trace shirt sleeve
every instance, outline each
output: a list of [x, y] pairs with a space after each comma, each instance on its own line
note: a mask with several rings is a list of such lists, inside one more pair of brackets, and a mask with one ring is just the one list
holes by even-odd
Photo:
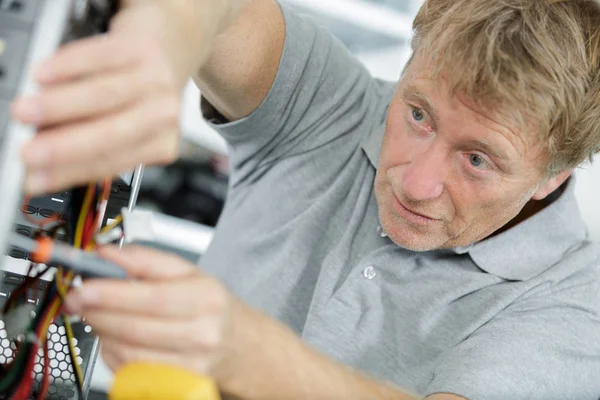
[[580, 285], [572, 281], [569, 288], [558, 293], [524, 299], [510, 306], [460, 344], [445, 355], [435, 371], [433, 379], [427, 390], [426, 395], [438, 393], [451, 393], [473, 400], [502, 400], [507, 399], [522, 400], [596, 400], [600, 399], [600, 320], [598, 307], [600, 300], [600, 286], [596, 280], [590, 292], [590, 285]]
[[281, 61], [273, 86], [260, 106], [248, 117], [232, 122], [222, 121], [207, 100], [202, 98], [202, 110], [204, 118], [227, 142], [232, 170], [230, 184], [238, 184], [256, 174], [264, 173], [264, 169], [283, 158], [301, 155], [323, 146], [333, 146], [338, 139], [345, 137], [344, 145], [339, 147], [339, 152], [352, 150], [351, 142], [358, 146], [360, 140], [358, 136], [366, 134], [383, 104], [382, 93], [387, 93], [389, 86], [373, 78], [360, 61], [353, 57], [346, 47], [324, 28], [320, 27], [309, 17], [300, 15], [286, 5], [280, 5], [284, 15], [286, 26], [286, 37]]

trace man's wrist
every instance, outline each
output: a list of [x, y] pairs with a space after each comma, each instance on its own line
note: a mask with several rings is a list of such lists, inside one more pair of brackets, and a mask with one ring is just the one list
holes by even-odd
[[164, 16], [164, 22], [167, 26], [168, 31], [167, 36], [160, 39], [167, 40], [168, 51], [175, 56], [174, 62], [178, 63], [178, 70], [186, 75], [185, 80], [194, 75], [204, 64], [212, 48], [213, 43], [218, 34], [225, 30], [235, 19], [246, 0], [122, 0], [121, 8], [144, 6], [150, 4], [156, 5]]

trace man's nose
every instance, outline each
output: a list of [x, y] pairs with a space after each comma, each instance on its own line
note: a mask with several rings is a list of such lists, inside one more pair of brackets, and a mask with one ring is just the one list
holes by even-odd
[[425, 151], [415, 157], [405, 170], [402, 177], [402, 187], [404, 195], [411, 200], [418, 201], [432, 200], [438, 198], [443, 194], [444, 186], [445, 164], [444, 166], [445, 156], [444, 152], [432, 145], [428, 147]]

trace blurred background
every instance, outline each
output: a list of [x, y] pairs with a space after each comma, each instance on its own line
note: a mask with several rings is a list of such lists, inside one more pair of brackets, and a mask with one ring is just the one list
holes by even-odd
[[[146, 170], [140, 197], [140, 205], [150, 209], [211, 226], [216, 224], [227, 193], [227, 148], [225, 142], [203, 122], [199, 112], [199, 92], [191, 83], [186, 89], [181, 125], [184, 138], [181, 159], [176, 164], [163, 168], [152, 168]], [[326, 27], [344, 43], [368, 68], [374, 76], [393, 81], [397, 79], [410, 53], [409, 46], [412, 20], [422, 1], [418, 0], [282, 0], [302, 13], [310, 15], [320, 24]], [[600, 193], [600, 168], [597, 161], [592, 167], [586, 166], [578, 171], [577, 193], [582, 211], [595, 238], [600, 238], [600, 213], [597, 203]]]

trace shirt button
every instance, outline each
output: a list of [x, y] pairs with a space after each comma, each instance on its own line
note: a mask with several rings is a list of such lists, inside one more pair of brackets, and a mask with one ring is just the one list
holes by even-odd
[[377, 275], [377, 273], [374, 267], [372, 266], [367, 266], [363, 271], [363, 275], [366, 279], [370, 280], [374, 279]]
[[386, 238], [388, 236], [381, 226], [378, 226], [377, 228], [377, 232], [380, 237], [382, 238]]

